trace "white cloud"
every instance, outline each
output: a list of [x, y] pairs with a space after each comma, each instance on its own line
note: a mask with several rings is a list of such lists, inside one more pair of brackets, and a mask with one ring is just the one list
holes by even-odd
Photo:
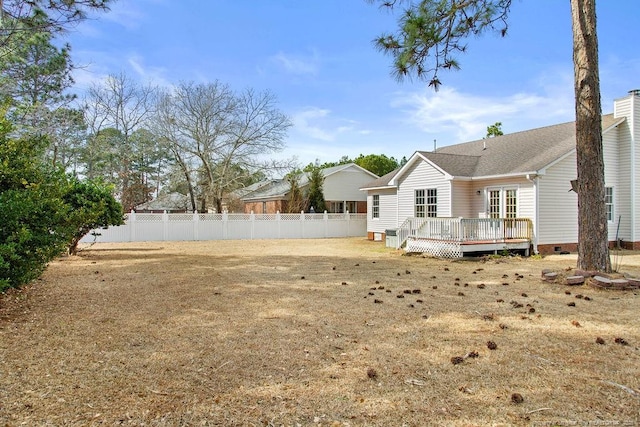
[[140, 7], [140, 3], [136, 4], [136, 2], [111, 2], [109, 11], [100, 15], [100, 18], [113, 22], [127, 29], [135, 29], [139, 28], [146, 15]]
[[573, 114], [573, 86], [565, 81], [551, 80], [541, 77], [538, 85], [542, 87], [541, 94], [533, 92], [521, 92], [502, 97], [475, 95], [461, 92], [447, 86], [436, 93], [429, 89], [418, 93], [401, 93], [396, 95], [390, 106], [403, 111], [405, 122], [429, 134], [452, 134], [460, 141], [474, 140], [484, 136], [487, 126], [496, 122], [502, 122], [504, 132], [512, 132], [572, 120]]
[[171, 87], [172, 83], [165, 77], [166, 69], [162, 67], [146, 67], [144, 64], [144, 58], [136, 54], [131, 54], [127, 61], [132, 70], [133, 70], [142, 82], [149, 84], [165, 87]]
[[270, 58], [274, 62], [284, 69], [288, 73], [296, 75], [317, 75], [318, 71], [319, 55], [315, 52], [310, 56], [295, 55], [285, 54], [284, 52], [280, 52]]
[[330, 114], [330, 110], [312, 107], [293, 114], [292, 119], [295, 131], [314, 139], [318, 139], [324, 141], [330, 141], [334, 139], [334, 136], [330, 132], [323, 129], [321, 127], [314, 123], [326, 117]]
[[74, 92], [82, 92], [86, 90], [95, 84], [99, 84], [101, 82], [106, 78], [108, 74], [106, 73], [92, 71], [90, 67], [83, 67], [73, 70], [73, 77], [75, 82], [74, 87]]
[[292, 114], [292, 119], [294, 126], [292, 131], [301, 137], [313, 139], [328, 142], [334, 142], [340, 135], [351, 134], [366, 134], [370, 132], [365, 129], [358, 129], [359, 123], [353, 120], [332, 117], [331, 110], [315, 107], [307, 107], [302, 110]]

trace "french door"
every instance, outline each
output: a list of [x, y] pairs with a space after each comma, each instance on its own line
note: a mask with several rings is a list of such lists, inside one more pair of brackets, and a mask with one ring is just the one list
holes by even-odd
[[488, 197], [487, 204], [488, 202], [487, 210], [489, 218], [503, 218], [512, 219], [517, 217], [517, 189], [513, 188], [495, 188], [493, 189], [489, 189], [487, 193]]
[[505, 220], [496, 225], [499, 227], [503, 227], [501, 233], [505, 239], [515, 235], [516, 231], [515, 225], [515, 221], [509, 221], [509, 219], [514, 219], [518, 217], [517, 204], [517, 189], [513, 188], [490, 188], [487, 192], [488, 197], [487, 202], [487, 210], [489, 218], [497, 219], [504, 218]]

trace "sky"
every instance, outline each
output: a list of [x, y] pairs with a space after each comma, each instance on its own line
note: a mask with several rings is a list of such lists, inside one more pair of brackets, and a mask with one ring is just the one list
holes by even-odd
[[[436, 92], [421, 80], [397, 82], [391, 74], [392, 59], [374, 48], [373, 41], [377, 36], [397, 30], [397, 16], [364, 0], [117, 0], [106, 13], [92, 13], [89, 19], [67, 33], [63, 40], [71, 44], [72, 59], [76, 67], [74, 92], [80, 95], [93, 84], [99, 84], [106, 76], [123, 73], [136, 82], [168, 88], [182, 82], [206, 83], [219, 81], [240, 92], [246, 88], [274, 93], [280, 110], [292, 119], [285, 149], [273, 157], [294, 158], [303, 166], [313, 161], [332, 162], [348, 155], [351, 159], [361, 154], [383, 154], [400, 159], [419, 151], [484, 138], [488, 126], [501, 121], [504, 134], [575, 120], [570, 0], [513, 0], [507, 37], [491, 33], [468, 40], [468, 51], [458, 57], [462, 70], [440, 72], [442, 87]], [[637, 35], [637, 21], [640, 16], [640, 0], [598, 0], [597, 9], [602, 111], [612, 113], [614, 99], [625, 96], [629, 90], [640, 88], [640, 48]]]

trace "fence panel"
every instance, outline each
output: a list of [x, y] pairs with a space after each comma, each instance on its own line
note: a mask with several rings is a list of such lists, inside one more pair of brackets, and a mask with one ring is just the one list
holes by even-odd
[[366, 214], [210, 214], [137, 214], [133, 212], [125, 216], [125, 225], [94, 230], [95, 236], [91, 233], [82, 239], [83, 244], [94, 241], [101, 242], [166, 241], [173, 241], [250, 239], [279, 239], [345, 237], [366, 237]]

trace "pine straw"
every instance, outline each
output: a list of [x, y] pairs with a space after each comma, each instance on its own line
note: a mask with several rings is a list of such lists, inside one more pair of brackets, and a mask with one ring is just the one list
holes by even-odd
[[[585, 286], [569, 287], [540, 281], [541, 270], [575, 267], [575, 257], [488, 259], [456, 262], [408, 256], [362, 239], [184, 242], [171, 243], [100, 244], [51, 264], [40, 280], [18, 292], [10, 292], [0, 302], [0, 425], [376, 425], [566, 425], [570, 423], [618, 423], [624, 425], [640, 422], [640, 340], [638, 292], [603, 291]], [[623, 270], [640, 276], [640, 255], [624, 255]], [[450, 359], [473, 351], [479, 353], [454, 366]], [[511, 401], [512, 393], [520, 393], [525, 400], [518, 404]], [[498, 349], [488, 350], [486, 341], [495, 341]], [[624, 338], [629, 345], [615, 344], [614, 338]], [[591, 297], [591, 301], [574, 297], [578, 294]], [[605, 340], [604, 346], [595, 342], [597, 336]], [[511, 300], [523, 305], [515, 309]]]

